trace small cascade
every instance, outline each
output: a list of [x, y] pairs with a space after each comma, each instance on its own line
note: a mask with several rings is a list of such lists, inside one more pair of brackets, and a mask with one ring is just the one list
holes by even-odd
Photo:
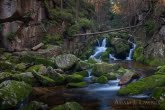
[[88, 78], [89, 78], [93, 77], [91, 76], [92, 72], [92, 69], [88, 69], [87, 72], [88, 70]]
[[91, 91], [118, 91], [120, 89], [119, 82], [121, 80], [118, 79], [116, 80], [111, 80], [107, 83], [109, 84], [101, 85], [101, 86], [100, 88], [97, 84], [97, 87], [92, 89]]
[[[106, 47], [106, 38], [104, 38], [101, 44], [101, 46], [97, 47], [96, 46], [95, 53], [89, 57], [92, 58], [93, 58], [97, 60], [100, 60], [100, 57], [103, 52], [105, 52], [107, 48]], [[99, 43], [99, 45], [100, 45], [100, 44]]]
[[116, 60], [120, 60], [116, 58], [115, 59], [114, 55], [110, 54], [109, 55], [109, 59]]
[[133, 48], [130, 49], [129, 56], [125, 58], [127, 59], [125, 60], [132, 60], [132, 55], [136, 47], [136, 44], [132, 42], [129, 40], [127, 41], [132, 44]]

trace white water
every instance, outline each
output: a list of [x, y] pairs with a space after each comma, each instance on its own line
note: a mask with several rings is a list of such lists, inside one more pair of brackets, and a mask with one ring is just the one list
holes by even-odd
[[88, 70], [88, 78], [91, 78], [92, 77], [91, 73], [92, 75], [92, 69], [88, 69], [87, 72]]
[[134, 48], [130, 49], [129, 56], [125, 58], [127, 59], [125, 60], [132, 60], [132, 55], [136, 47], [136, 44], [132, 42], [129, 40], [127, 41], [133, 45], [133, 47]]
[[[96, 46], [95, 53], [94, 54], [89, 57], [92, 58], [93, 58], [99, 61], [100, 59], [101, 54], [106, 51], [107, 47], [106, 49], [106, 38], [104, 38], [101, 44], [102, 45], [97, 47]], [[98, 41], [98, 45], [100, 45], [99, 43]]]
[[101, 84], [97, 84], [96, 87], [93, 85], [94, 86], [92, 90], [91, 88], [91, 91], [118, 91], [120, 88], [119, 84], [118, 86], [119, 80], [119, 79], [115, 80], [111, 80], [107, 83], [109, 84], [103, 84], [105, 85]]
[[116, 58], [112, 55], [112, 54], [109, 54], [109, 59], [116, 60], [120, 60]]

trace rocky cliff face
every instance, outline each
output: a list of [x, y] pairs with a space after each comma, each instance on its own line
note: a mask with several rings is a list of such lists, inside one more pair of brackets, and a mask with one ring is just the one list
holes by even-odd
[[10, 51], [12, 51], [17, 50], [17, 51], [21, 50], [25, 50], [26, 48], [30, 48], [34, 46], [39, 43], [42, 37], [44, 31], [42, 25], [41, 21], [45, 19], [46, 19], [45, 10], [42, 1], [38, 0], [0, 0], [0, 26], [0, 45], [4, 47]]

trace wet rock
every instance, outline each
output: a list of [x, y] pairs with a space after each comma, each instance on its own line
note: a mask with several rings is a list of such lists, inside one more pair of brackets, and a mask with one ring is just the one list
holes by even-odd
[[29, 84], [33, 86], [37, 84], [37, 82], [32, 73], [33, 72], [24, 72], [26, 73], [15, 74], [13, 75], [13, 79], [19, 81], [24, 81], [24, 82]]
[[95, 82], [98, 83], [102, 84], [106, 84], [108, 82], [108, 78], [107, 77], [102, 75], [103, 76], [98, 77]]
[[83, 76], [82, 76], [78, 74], [74, 74], [70, 75], [67, 75], [66, 77], [66, 81], [69, 82], [79, 82], [83, 81]]
[[55, 62], [58, 68], [63, 69], [69, 69], [75, 65], [77, 63], [78, 59], [75, 55], [69, 54], [63, 54], [65, 55], [60, 55], [55, 58]]
[[88, 85], [87, 82], [78, 82], [76, 83], [69, 83], [68, 82], [67, 87], [72, 88], [79, 88], [86, 87]]
[[120, 80], [119, 85], [124, 85], [129, 83], [135, 79], [138, 79], [140, 76], [140, 74], [134, 72], [129, 70], [127, 70], [127, 72], [122, 76], [121, 76]]
[[66, 102], [65, 104], [56, 106], [57, 107], [54, 107], [50, 110], [85, 110], [83, 108], [79, 103], [75, 102]]
[[140, 94], [144, 92], [150, 91], [151, 92], [154, 88], [164, 86], [165, 84], [165, 76], [163, 75], [153, 75], [148, 77], [147, 77], [143, 79], [137, 81], [129, 84], [126, 86], [120, 89], [118, 92], [119, 95], [133, 95]]
[[115, 49], [115, 53], [114, 53], [116, 58], [123, 59], [125, 59], [128, 55], [130, 48], [130, 43], [129, 45], [128, 41], [125, 40], [120, 38], [113, 38], [111, 42], [112, 45]]
[[98, 77], [104, 74], [105, 74], [116, 71], [121, 67], [117, 64], [113, 64], [103, 63], [97, 63], [93, 65], [92, 70], [93, 70], [92, 73], [93, 75]]
[[36, 81], [39, 81], [40, 82], [42, 86], [50, 86], [55, 85], [55, 81], [52, 79], [46, 76], [44, 76], [36, 72], [33, 72], [34, 77], [38, 80]]
[[88, 77], [88, 71], [86, 70], [82, 71], [79, 71], [72, 74], [77, 74], [83, 76], [84, 77]]
[[64, 74], [64, 71], [61, 69], [54, 69], [55, 72], [62, 74]]
[[5, 81], [0, 84], [0, 101], [1, 99], [0, 106], [1, 104], [0, 109], [4, 110], [5, 109], [10, 109], [15, 108], [17, 104], [24, 100], [28, 97], [32, 90], [32, 87], [29, 85], [23, 82], [14, 81], [11, 80]]
[[41, 65], [35, 65], [30, 67], [25, 71], [30, 72], [34, 72], [32, 71], [41, 72], [39, 73], [43, 74], [47, 71], [45, 66]]
[[76, 66], [76, 70], [86, 70], [90, 68], [91, 68], [91, 64], [87, 62], [83, 61], [79, 61]]

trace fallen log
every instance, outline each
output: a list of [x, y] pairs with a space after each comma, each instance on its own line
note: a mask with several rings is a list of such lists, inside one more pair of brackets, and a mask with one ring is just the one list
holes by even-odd
[[37, 50], [43, 46], [44, 46], [44, 43], [39, 43], [39, 44], [33, 47], [32, 50], [35, 51]]
[[138, 27], [138, 26], [142, 26], [142, 24], [138, 25], [127, 27], [115, 29], [108, 30], [106, 31], [96, 32], [92, 33], [78, 34], [73, 35], [73, 37], [78, 36], [92, 35], [102, 34], [112, 32], [124, 30]]

